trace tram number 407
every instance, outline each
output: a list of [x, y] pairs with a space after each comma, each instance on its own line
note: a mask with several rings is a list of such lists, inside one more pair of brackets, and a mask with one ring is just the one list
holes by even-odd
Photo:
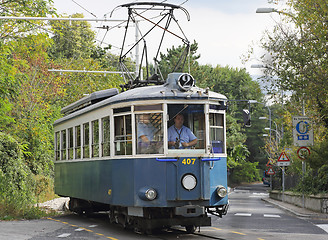
[[187, 165], [194, 165], [196, 159], [194, 158], [185, 158], [182, 160], [182, 164]]

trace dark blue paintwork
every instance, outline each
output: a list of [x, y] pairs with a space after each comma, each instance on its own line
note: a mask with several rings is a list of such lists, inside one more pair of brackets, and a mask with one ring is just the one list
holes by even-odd
[[[227, 204], [227, 198], [220, 199], [216, 193], [216, 186], [221, 185], [227, 187], [226, 176], [226, 158], [222, 157], [220, 161], [208, 162], [210, 161], [203, 161], [199, 158], [194, 158], [190, 157], [189, 159], [195, 159], [192, 165], [193, 160], [183, 163], [185, 156], [175, 160], [169, 159], [152, 158], [146, 159], [119, 159], [92, 161], [86, 161], [59, 163], [55, 164], [55, 178], [61, 180], [55, 182], [56, 192], [61, 195], [84, 199], [102, 203], [124, 206], [147, 207], [165, 207], [182, 206], [190, 202], [194, 204], [205, 206], [211, 206]], [[193, 174], [197, 179], [197, 184], [194, 190], [189, 191], [183, 188], [181, 181], [182, 177], [186, 174]], [[144, 188], [152, 188], [156, 190], [158, 195], [156, 199], [152, 201], [144, 200], [137, 195]], [[210, 168], [213, 164], [214, 168]]]

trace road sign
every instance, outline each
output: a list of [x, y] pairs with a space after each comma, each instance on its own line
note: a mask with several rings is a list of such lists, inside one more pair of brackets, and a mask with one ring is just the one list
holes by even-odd
[[313, 144], [313, 129], [311, 126], [311, 121], [309, 117], [303, 116], [294, 116], [293, 119], [293, 133], [294, 145], [297, 146], [312, 146]]
[[298, 157], [302, 160], [306, 160], [310, 154], [310, 149], [306, 147], [300, 147], [297, 152]]
[[280, 166], [289, 166], [290, 164], [290, 160], [285, 152], [283, 151], [280, 155], [277, 161], [277, 165]]
[[275, 173], [275, 172], [272, 167], [269, 167], [269, 168], [266, 172], [267, 175], [274, 175]]
[[270, 158], [266, 165], [268, 167], [273, 166], [275, 164], [273, 159]]

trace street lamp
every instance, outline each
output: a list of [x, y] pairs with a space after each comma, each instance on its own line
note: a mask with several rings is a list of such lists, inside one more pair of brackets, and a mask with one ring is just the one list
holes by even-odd
[[278, 11], [274, 8], [257, 8], [256, 13], [269, 13], [276, 12]]

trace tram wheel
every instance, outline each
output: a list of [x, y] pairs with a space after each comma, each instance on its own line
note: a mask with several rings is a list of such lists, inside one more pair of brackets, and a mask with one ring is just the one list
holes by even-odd
[[196, 229], [196, 226], [194, 225], [187, 225], [189, 226], [185, 226], [185, 228], [188, 234], [189, 233], [194, 233]]

